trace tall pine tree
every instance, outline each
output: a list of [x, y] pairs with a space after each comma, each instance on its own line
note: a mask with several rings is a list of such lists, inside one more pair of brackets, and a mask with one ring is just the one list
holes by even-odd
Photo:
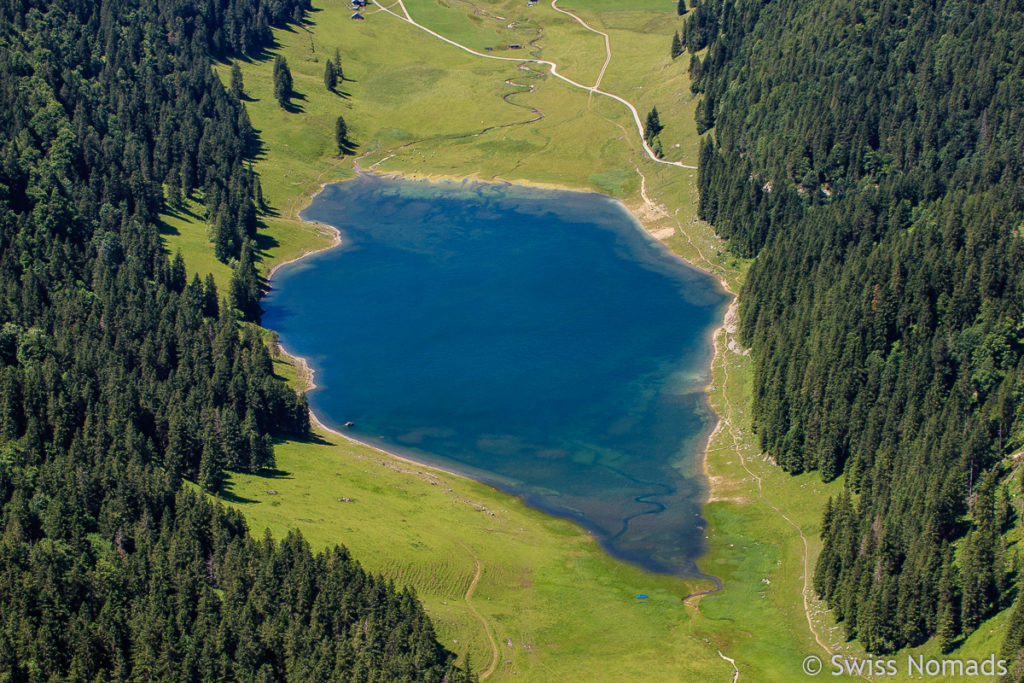
[[292, 77], [285, 58], [280, 55], [276, 55], [273, 70], [274, 95], [280, 106], [287, 109], [293, 93], [293, 84]]
[[332, 61], [328, 61], [325, 63], [324, 82], [325, 87], [328, 91], [333, 92], [337, 84], [337, 77], [334, 65]]
[[251, 243], [245, 239], [242, 248], [240, 258], [235, 267], [232, 275], [230, 288], [231, 302], [232, 307], [240, 311], [244, 319], [252, 321], [258, 321], [262, 312], [259, 303], [261, 288], [255, 266]]
[[239, 65], [236, 60], [232, 65], [230, 76], [230, 93], [237, 99], [241, 99], [244, 94], [244, 89], [243, 76]]
[[336, 121], [335, 136], [339, 154], [343, 155], [348, 153], [351, 149], [351, 143], [348, 138], [348, 130], [347, 125], [343, 117], [339, 115]]

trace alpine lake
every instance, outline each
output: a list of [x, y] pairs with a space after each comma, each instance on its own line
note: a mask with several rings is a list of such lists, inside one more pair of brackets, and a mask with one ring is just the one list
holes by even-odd
[[485, 481], [549, 513], [572, 519], [589, 529], [611, 554], [659, 573], [700, 576], [696, 563], [705, 548], [703, 448], [716, 419], [705, 400], [713, 334], [730, 300], [714, 278], [687, 265], [648, 235], [621, 203], [603, 195], [496, 183], [415, 181], [365, 175], [325, 188], [302, 214], [303, 219], [338, 227], [342, 244], [280, 268], [264, 301], [263, 325], [278, 332], [284, 349], [308, 360], [318, 386], [308, 394], [311, 407], [325, 424], [358, 440], [407, 458]]

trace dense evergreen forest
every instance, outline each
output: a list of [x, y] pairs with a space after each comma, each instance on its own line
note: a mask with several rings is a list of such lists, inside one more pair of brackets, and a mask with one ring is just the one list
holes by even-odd
[[[937, 633], [947, 650], [1016, 598], [1016, 551], [1008, 553], [1001, 534], [1014, 522], [1005, 483], [1024, 442], [1024, 4], [1019, 0], [837, 0], [823, 4], [798, 0], [710, 0], [689, 13], [682, 35], [695, 91], [703, 94], [696, 116], [705, 138], [699, 161], [700, 212], [740, 255], [756, 257], [740, 297], [742, 341], [752, 347], [755, 366], [754, 419], [762, 447], [788, 472], [818, 470], [826, 481], [845, 474], [845, 493], [824, 512], [823, 548], [814, 577], [816, 589], [853, 637], [875, 654], [921, 643]], [[1021, 665], [1024, 619], [1018, 613], [1003, 654]]]
[[[194, 489], [220, 490], [226, 469], [256, 471], [274, 467], [271, 434], [307, 435], [310, 427], [306, 401], [276, 377], [259, 329], [240, 318], [257, 318], [259, 292], [250, 241], [257, 230], [259, 186], [246, 161], [255, 141], [244, 106], [212, 73], [211, 59], [258, 54], [272, 44], [271, 27], [302, 20], [308, 0], [56, 0], [7, 0], [0, 5], [0, 678], [13, 681], [161, 680], [172, 681], [249, 680], [458, 681], [473, 678], [453, 667], [453, 655], [440, 646], [416, 597], [366, 573], [342, 548], [314, 554], [300, 537], [252, 539], [243, 520]], [[185, 195], [205, 201], [218, 257], [236, 265], [230, 294], [222, 297], [211, 278], [187, 280], [183, 259], [166, 255], [158, 232], [159, 212], [173, 208]]]

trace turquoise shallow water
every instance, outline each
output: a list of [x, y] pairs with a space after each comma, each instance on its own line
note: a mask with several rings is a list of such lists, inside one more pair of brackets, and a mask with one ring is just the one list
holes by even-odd
[[352, 420], [351, 436], [388, 450], [492, 483], [537, 507], [582, 523], [615, 555], [657, 572], [697, 575], [695, 560], [703, 553], [704, 523], [699, 510], [706, 489], [698, 457], [715, 419], [705, 400], [711, 331], [719, 324], [729, 298], [711, 277], [684, 264], [642, 231], [620, 203], [601, 195], [482, 183], [435, 183], [364, 176], [325, 188], [302, 217], [340, 228], [344, 244], [280, 269], [265, 301], [264, 325], [279, 332], [285, 349], [309, 359], [319, 387], [308, 396], [318, 415], [335, 429]]

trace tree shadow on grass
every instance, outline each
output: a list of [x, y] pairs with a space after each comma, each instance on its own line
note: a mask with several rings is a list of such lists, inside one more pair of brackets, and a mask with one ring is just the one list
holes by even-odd
[[283, 479], [293, 479], [293, 475], [289, 472], [274, 468], [276, 469], [263, 469], [256, 472], [250, 472], [230, 471], [229, 476], [223, 485], [219, 493], [220, 498], [225, 501], [238, 504], [252, 504], [261, 502], [261, 501], [241, 496], [234, 492], [235, 484], [235, 477], [242, 475], [246, 475], [268, 480]]
[[307, 445], [317, 445], [321, 446], [328, 445], [335, 445], [336, 441], [324, 439], [320, 434], [311, 432], [308, 436], [300, 438], [294, 437], [273, 437], [273, 442], [275, 446], [288, 442], [290, 442]]
[[343, 156], [354, 155], [360, 146], [356, 143], [349, 140], [344, 140], [340, 146], [340, 154]]
[[[217, 64], [222, 65], [227, 65], [236, 60], [243, 63], [250, 64], [258, 63], [266, 61], [274, 57], [276, 53], [282, 46], [278, 40], [272, 37], [269, 42], [250, 54], [235, 54], [223, 58], [219, 57], [214, 57], [213, 61]], [[291, 33], [296, 32], [290, 25], [281, 29]]]
[[[267, 217], [276, 218], [281, 216], [280, 212], [274, 206], [264, 203], [262, 207], [257, 207], [260, 211], [261, 215]], [[266, 226], [264, 221], [261, 218], [259, 222], [260, 229], [264, 229]]]
[[258, 129], [253, 128], [253, 138], [248, 143], [245, 153], [245, 159], [251, 162], [258, 161], [266, 158], [268, 148], [267, 147], [261, 136], [262, 131]]
[[[159, 220], [157, 225], [158, 229], [158, 233], [162, 236], [177, 236], [181, 234], [179, 230], [175, 227], [163, 220]], [[167, 209], [166, 213], [173, 216], [175, 214]]]
[[287, 471], [275, 468], [270, 469], [262, 469], [252, 474], [254, 476], [266, 479], [292, 479], [293, 477], [292, 473]]
[[[214, 61], [219, 64], [224, 65], [230, 64], [233, 59], [246, 63], [254, 63], [269, 60], [281, 49], [282, 45], [272, 34], [269, 42], [250, 54], [235, 54], [224, 57], [215, 57]], [[290, 20], [282, 26], [274, 25], [275, 29], [294, 34], [297, 33], [297, 28], [309, 33], [311, 27], [317, 23], [309, 16], [324, 11], [320, 8], [309, 7], [303, 10], [302, 16], [296, 24]]]
[[280, 245], [279, 241], [274, 237], [266, 232], [266, 226], [264, 222], [260, 220], [257, 234], [255, 238], [255, 247], [258, 255], [262, 258], [266, 258], [270, 250]]
[[[198, 221], [202, 220], [199, 215], [192, 211], [185, 205], [173, 205], [165, 201], [162, 212], [167, 216], [184, 220], [191, 220]], [[176, 228], [161, 220], [158, 225], [159, 234], [173, 235], [177, 235], [181, 233]]]
[[299, 96], [293, 92], [292, 98], [287, 101], [288, 102], [281, 107], [287, 112], [292, 114], [305, 113], [305, 108], [300, 104], [295, 104], [291, 99], [307, 100], [304, 96]]
[[220, 499], [226, 502], [237, 504], [254, 504], [260, 502], [260, 501], [243, 497], [236, 494], [231, 490], [233, 487], [233, 483], [229, 480], [222, 488], [219, 494]]

